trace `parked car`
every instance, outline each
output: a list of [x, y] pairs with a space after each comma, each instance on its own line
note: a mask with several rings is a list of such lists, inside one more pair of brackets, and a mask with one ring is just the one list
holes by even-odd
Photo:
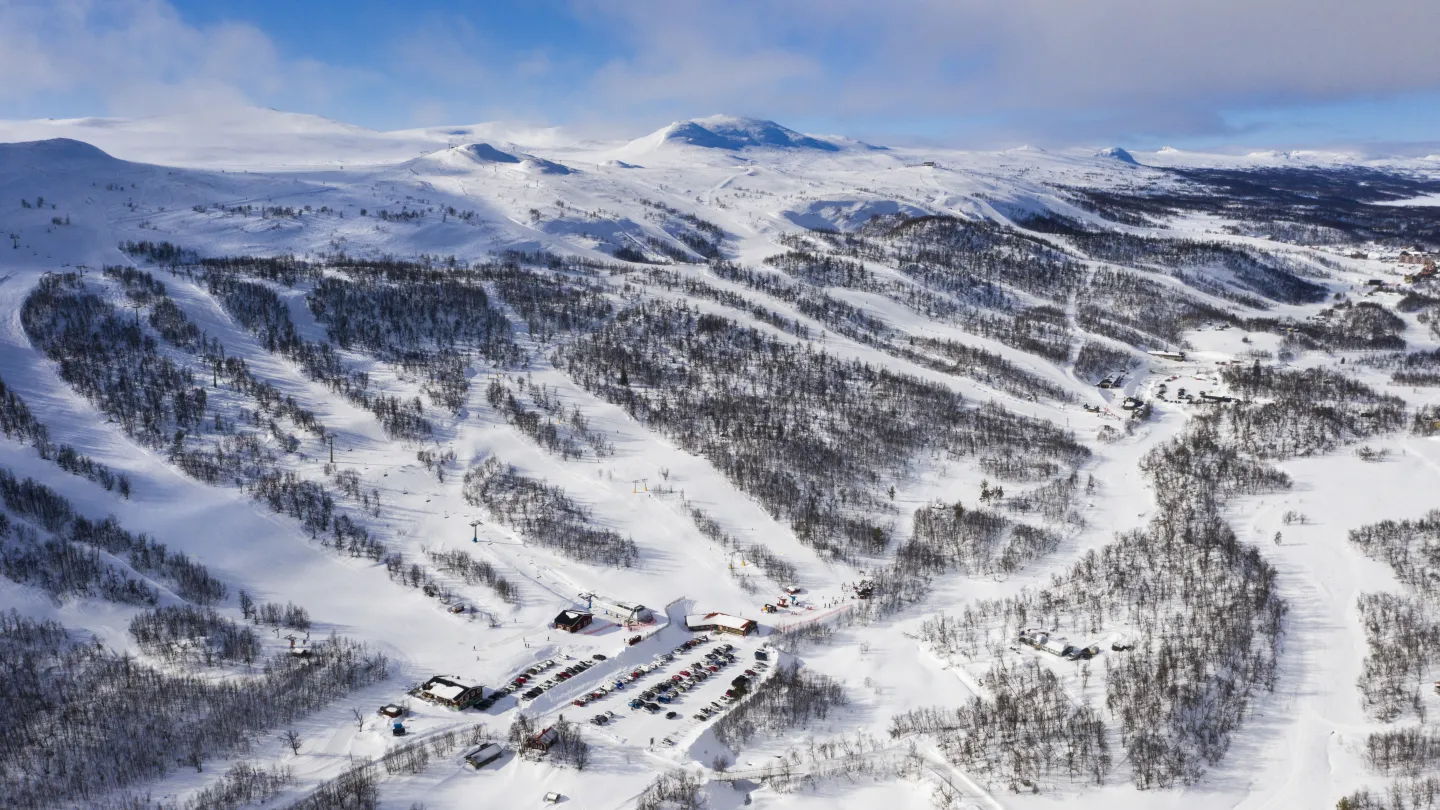
[[603, 654], [597, 653], [592, 656], [593, 659], [597, 661], [603, 661], [607, 660], [607, 656]]

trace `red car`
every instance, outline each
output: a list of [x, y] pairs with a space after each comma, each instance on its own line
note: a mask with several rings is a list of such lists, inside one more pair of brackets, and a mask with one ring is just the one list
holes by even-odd
[[582, 707], [586, 706], [589, 701], [587, 698], [580, 698], [573, 701], [573, 705], [578, 707]]
[[714, 665], [710, 665], [706, 667], [708, 671], [713, 673], [718, 672], [719, 667]]
[[682, 670], [679, 674], [681, 677], [688, 678], [692, 676], [692, 673], [688, 670]]

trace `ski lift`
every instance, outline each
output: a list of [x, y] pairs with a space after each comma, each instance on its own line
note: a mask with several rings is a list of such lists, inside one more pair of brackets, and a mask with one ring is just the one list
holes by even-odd
[[637, 494], [644, 492], [648, 492], [648, 479], [644, 478], [632, 479], [632, 493]]

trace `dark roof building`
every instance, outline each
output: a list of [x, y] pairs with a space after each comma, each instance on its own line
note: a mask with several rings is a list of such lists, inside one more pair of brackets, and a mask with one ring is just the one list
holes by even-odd
[[412, 692], [414, 696], [432, 703], [454, 709], [461, 710], [468, 708], [482, 699], [484, 690], [482, 686], [467, 684], [459, 680], [457, 676], [434, 676]]
[[591, 624], [593, 617], [591, 613], [566, 609], [556, 616], [553, 623], [556, 629], [573, 633], [578, 632]]

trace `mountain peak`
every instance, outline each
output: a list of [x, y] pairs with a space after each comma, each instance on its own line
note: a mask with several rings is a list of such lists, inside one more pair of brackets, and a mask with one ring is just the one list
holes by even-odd
[[1099, 151], [1095, 154], [1096, 157], [1109, 158], [1124, 163], [1132, 165], [1140, 165], [1133, 155], [1121, 147], [1116, 146], [1106, 148]]
[[716, 115], [708, 117], [675, 122], [651, 136], [659, 143], [679, 143], [694, 146], [735, 151], [750, 148], [810, 149], [831, 152], [839, 151], [839, 147], [832, 143], [809, 137], [771, 121], [726, 115]]
[[0, 143], [0, 163], [10, 163], [22, 160], [29, 163], [44, 162], [53, 162], [62, 166], [89, 165], [100, 162], [119, 162], [116, 158], [93, 145], [83, 141], [67, 138], [53, 138], [44, 140], [4, 143]]

